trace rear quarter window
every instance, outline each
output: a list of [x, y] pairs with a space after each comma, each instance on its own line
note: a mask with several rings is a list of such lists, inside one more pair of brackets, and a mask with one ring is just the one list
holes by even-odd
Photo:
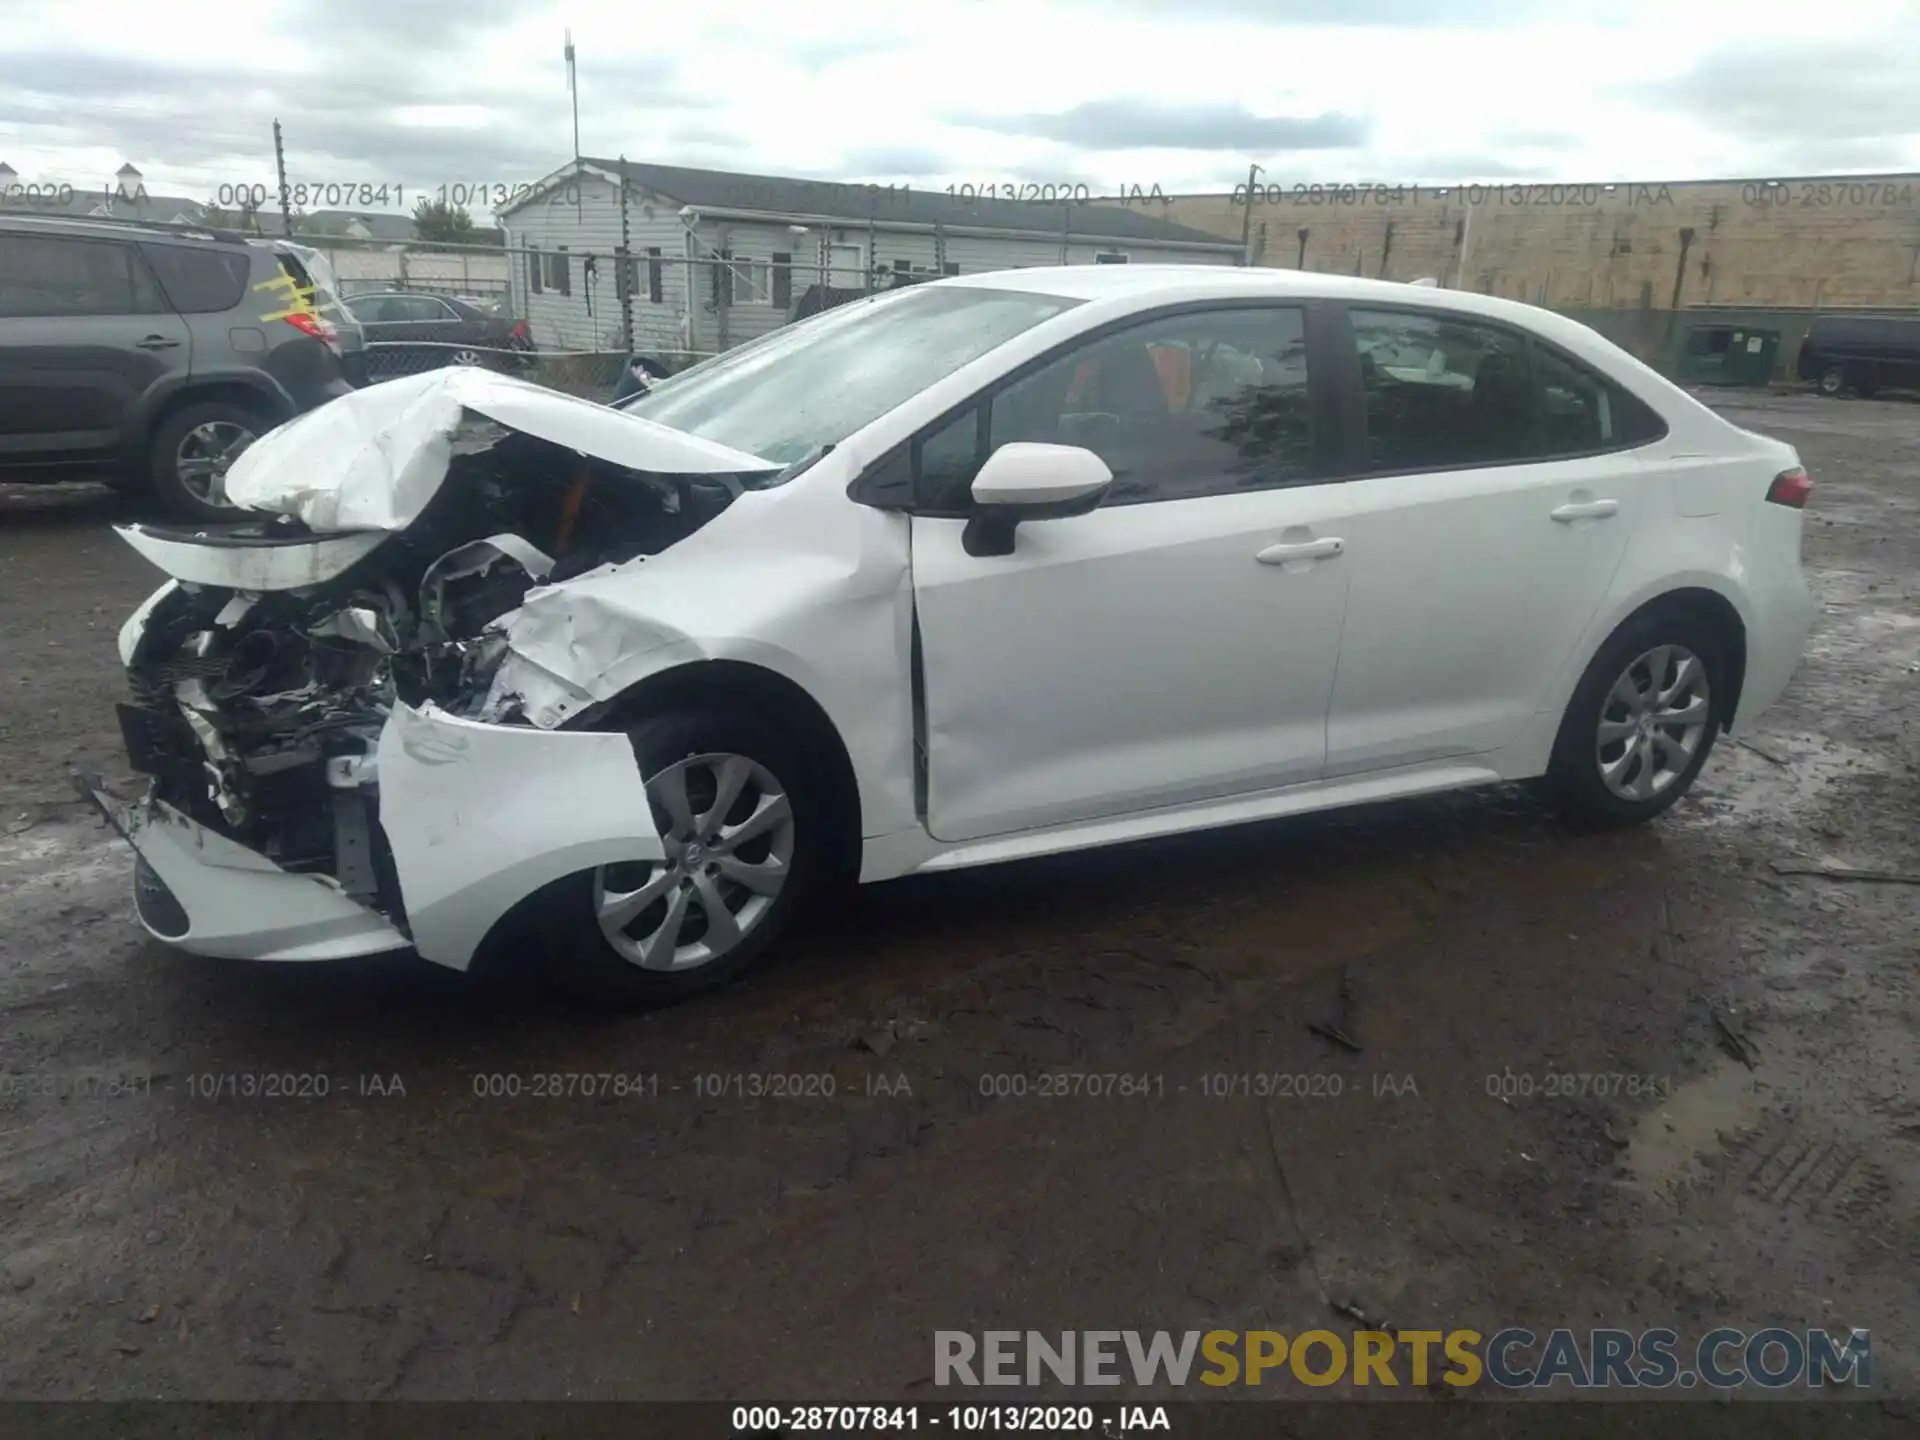
[[218, 313], [235, 307], [244, 296], [251, 270], [250, 256], [244, 249], [222, 250], [171, 245], [147, 245], [141, 248], [174, 310], [183, 313]]

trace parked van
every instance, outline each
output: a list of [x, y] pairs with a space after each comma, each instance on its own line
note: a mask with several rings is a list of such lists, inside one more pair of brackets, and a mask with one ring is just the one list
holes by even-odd
[[1849, 391], [1868, 397], [1881, 388], [1920, 388], [1920, 318], [1835, 315], [1816, 316], [1798, 351], [1797, 372], [1802, 380], [1816, 381], [1824, 394], [1836, 395]]

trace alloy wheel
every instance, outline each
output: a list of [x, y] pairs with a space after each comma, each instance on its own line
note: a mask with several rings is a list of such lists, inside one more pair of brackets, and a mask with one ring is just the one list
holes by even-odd
[[1705, 738], [1712, 711], [1708, 668], [1701, 658], [1682, 645], [1661, 645], [1640, 654], [1618, 678], [1604, 700], [1596, 732], [1596, 756], [1602, 781], [1614, 795], [1637, 804], [1662, 793], [1687, 771]]
[[667, 854], [661, 863], [627, 862], [599, 867], [593, 875], [593, 908], [603, 937], [624, 959], [644, 969], [680, 971], [706, 965], [738, 949], [774, 908], [792, 873], [795, 832], [792, 804], [784, 788], [764, 765], [740, 754], [695, 755], [666, 768], [647, 782], [646, 791]]
[[467, 347], [454, 352], [451, 358], [451, 363], [455, 365], [468, 366], [476, 366], [483, 363], [483, 358], [479, 351]]
[[223, 507], [228, 505], [225, 489], [225, 477], [231, 465], [256, 437], [252, 429], [233, 421], [215, 420], [205, 422], [187, 431], [176, 448], [175, 469], [183, 488], [194, 498], [210, 506]]

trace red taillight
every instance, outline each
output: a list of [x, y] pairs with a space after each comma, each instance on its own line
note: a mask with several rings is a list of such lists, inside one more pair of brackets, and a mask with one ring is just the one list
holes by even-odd
[[1811, 493], [1812, 482], [1803, 468], [1795, 467], [1779, 473], [1773, 481], [1766, 496], [1767, 502], [1803, 510]]
[[337, 355], [341, 352], [337, 331], [334, 326], [322, 316], [309, 311], [296, 311], [283, 317], [288, 324], [323, 343]]
[[511, 331], [511, 335], [513, 339], [524, 341], [530, 338], [530, 332], [526, 321], [522, 320], [516, 323]]

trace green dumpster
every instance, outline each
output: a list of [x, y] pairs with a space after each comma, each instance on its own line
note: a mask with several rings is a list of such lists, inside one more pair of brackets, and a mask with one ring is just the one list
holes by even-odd
[[1745, 387], [1764, 387], [1772, 378], [1777, 361], [1781, 337], [1779, 330], [1727, 325], [1692, 326], [1686, 336], [1679, 362], [1679, 379], [1688, 383]]

